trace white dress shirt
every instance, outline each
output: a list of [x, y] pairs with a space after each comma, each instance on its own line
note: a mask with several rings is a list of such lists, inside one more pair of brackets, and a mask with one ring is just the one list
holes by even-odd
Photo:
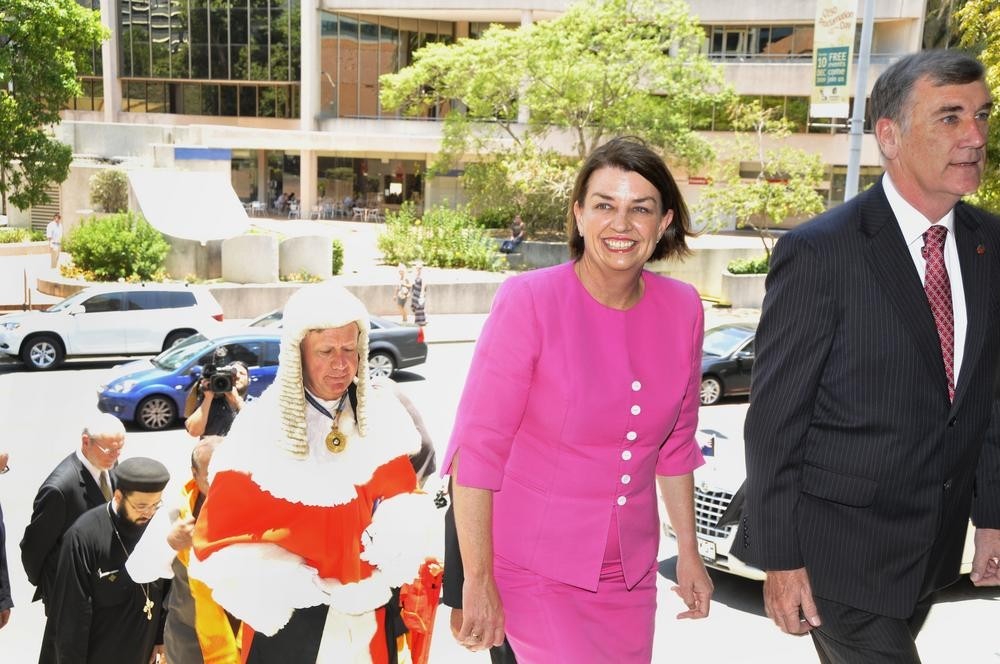
[[103, 471], [90, 462], [82, 453], [81, 449], [77, 449], [75, 453], [77, 457], [83, 464], [86, 470], [90, 473], [94, 480], [96, 485], [100, 488], [100, 474], [104, 472], [108, 473], [107, 478], [109, 488], [111, 486], [110, 477], [110, 471]]
[[963, 358], [967, 329], [967, 311], [961, 269], [955, 237], [954, 212], [952, 208], [940, 220], [929, 220], [905, 200], [895, 187], [888, 173], [884, 173], [883, 187], [890, 206], [894, 214], [922, 283], [925, 283], [925, 270], [926, 262], [921, 253], [924, 244], [923, 235], [932, 223], [948, 228], [944, 249], [944, 259], [951, 287], [954, 325], [954, 379], [957, 387]]

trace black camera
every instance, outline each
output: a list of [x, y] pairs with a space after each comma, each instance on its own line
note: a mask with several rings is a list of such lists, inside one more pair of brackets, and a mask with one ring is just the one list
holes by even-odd
[[207, 390], [216, 393], [228, 393], [233, 389], [234, 381], [236, 377], [236, 366], [229, 364], [218, 366], [213, 364], [209, 364], [204, 367], [203, 378], [207, 383]]

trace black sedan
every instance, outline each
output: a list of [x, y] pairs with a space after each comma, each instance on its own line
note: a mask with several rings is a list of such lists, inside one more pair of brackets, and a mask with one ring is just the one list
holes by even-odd
[[751, 324], [736, 323], [719, 326], [706, 331], [703, 344], [702, 375], [700, 394], [701, 405], [715, 405], [723, 396], [742, 395], [749, 395], [751, 374], [755, 357], [754, 346], [755, 326]]
[[[427, 357], [427, 348], [422, 327], [402, 325], [373, 315], [370, 320], [368, 369], [372, 377], [387, 377], [401, 369], [424, 363]], [[248, 324], [252, 327], [280, 328], [282, 324], [283, 310], [276, 310], [260, 316]]]

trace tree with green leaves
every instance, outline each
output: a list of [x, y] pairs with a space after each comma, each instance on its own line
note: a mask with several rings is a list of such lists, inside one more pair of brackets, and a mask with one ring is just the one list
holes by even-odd
[[[995, 37], [1000, 29], [1000, 0], [969, 0], [956, 13], [962, 46], [978, 53], [978, 58], [986, 68], [986, 82], [995, 99], [1000, 93], [1000, 44]], [[994, 125], [988, 136], [986, 166], [980, 187], [976, 194], [968, 198], [976, 204], [995, 213], [1000, 213], [1000, 133]]]
[[77, 77], [78, 70], [85, 69], [93, 48], [105, 38], [98, 12], [82, 7], [73, 0], [5, 0], [0, 6], [0, 213], [7, 214], [7, 201], [21, 209], [48, 201], [46, 190], [51, 183], [66, 180], [72, 158], [71, 148], [54, 139], [49, 128], [60, 121], [59, 113], [81, 90]]
[[[690, 114], [730, 95], [720, 70], [698, 51], [705, 34], [683, 0], [583, 0], [557, 18], [512, 30], [493, 25], [478, 39], [460, 39], [455, 44], [433, 43], [415, 53], [412, 66], [381, 77], [381, 102], [385, 109], [401, 109], [405, 115], [420, 116], [448, 104], [441, 153], [433, 171], [440, 172], [463, 160], [480, 163], [479, 172], [464, 184], [475, 202], [477, 195], [490, 193], [473, 186], [476, 179], [490, 190], [518, 192], [515, 181], [526, 182], [529, 192], [565, 191], [578, 165], [597, 146], [614, 135], [639, 135], [673, 161], [693, 165], [705, 163], [711, 155], [710, 145], [690, 129]], [[565, 155], [552, 147], [566, 142], [568, 136], [571, 154]], [[540, 161], [535, 178], [525, 168]], [[480, 177], [487, 168], [492, 178]]]
[[[777, 108], [764, 109], [758, 101], [744, 104], [735, 104], [730, 111], [735, 131], [728, 151], [729, 157], [720, 161], [713, 174], [713, 181], [699, 202], [699, 212], [717, 226], [728, 220], [735, 220], [737, 228], [750, 227], [760, 235], [768, 264], [775, 239], [768, 229], [792, 216], [817, 214], [824, 210], [824, 201], [818, 190], [823, 180], [824, 168], [820, 155], [789, 147], [767, 147], [779, 144], [791, 134], [791, 124], [786, 118], [776, 117]], [[748, 161], [759, 168], [755, 178], [744, 178], [740, 172]]]

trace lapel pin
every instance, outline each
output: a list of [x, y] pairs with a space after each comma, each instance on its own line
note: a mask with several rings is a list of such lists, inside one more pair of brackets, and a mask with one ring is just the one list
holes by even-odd
[[983, 255], [986, 253], [986, 249], [984, 245], [983, 244], [979, 244], [976, 249], [977, 254], [979, 255]]

